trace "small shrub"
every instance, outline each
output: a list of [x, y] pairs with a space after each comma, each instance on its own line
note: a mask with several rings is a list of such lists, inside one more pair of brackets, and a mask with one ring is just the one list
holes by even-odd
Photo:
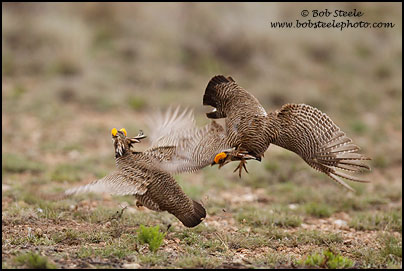
[[156, 252], [163, 242], [164, 236], [165, 238], [166, 233], [160, 233], [159, 231], [159, 227], [158, 225], [154, 227], [146, 227], [140, 224], [140, 228], [138, 234], [138, 239], [141, 244], [147, 243], [149, 245], [149, 249], [153, 252]]
[[32, 252], [27, 252], [29, 253], [19, 255], [15, 257], [15, 262], [20, 265], [22, 265], [26, 268], [33, 269], [54, 269], [58, 267], [54, 264], [49, 262], [47, 258], [40, 255]]
[[335, 255], [332, 251], [328, 250], [327, 250], [320, 253], [316, 253], [309, 255], [304, 259], [303, 259], [297, 263], [308, 267], [318, 267], [334, 269], [350, 268], [353, 267], [354, 263], [353, 261], [347, 258], [340, 255]]

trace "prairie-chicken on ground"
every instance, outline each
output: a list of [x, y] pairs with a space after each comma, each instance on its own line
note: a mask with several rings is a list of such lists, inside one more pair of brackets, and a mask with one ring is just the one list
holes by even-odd
[[334, 180], [348, 189], [353, 190], [340, 177], [359, 182], [367, 182], [344, 172], [354, 173], [364, 169], [370, 170], [369, 166], [361, 161], [370, 159], [358, 153], [359, 148], [333, 122], [328, 116], [312, 106], [304, 104], [286, 104], [279, 110], [268, 114], [255, 97], [237, 84], [233, 78], [219, 75], [212, 78], [207, 85], [203, 98], [203, 105], [209, 105], [214, 107], [213, 112], [207, 113], [207, 117], [212, 119], [225, 118], [225, 145], [235, 149], [232, 153], [219, 152], [215, 159], [216, 163], [223, 165], [233, 160], [241, 160], [237, 169], [241, 178], [241, 171], [246, 162], [252, 156], [259, 161], [271, 143], [287, 149], [296, 153], [312, 167], [326, 174]]
[[193, 227], [199, 224], [206, 216], [206, 212], [203, 206], [199, 203], [189, 198], [170, 174], [160, 168], [161, 162], [172, 154], [172, 148], [163, 146], [150, 149], [144, 152], [136, 152], [131, 150], [132, 145], [139, 142], [145, 137], [142, 132], [138, 136], [131, 138], [126, 137], [126, 130], [122, 128], [119, 132], [114, 128], [111, 133], [114, 145], [117, 170], [103, 178], [86, 185], [70, 189], [64, 193], [67, 195], [89, 192], [106, 192], [119, 195], [134, 195], [138, 201], [136, 205], [143, 205], [148, 208], [155, 211], [167, 211], [175, 216], [187, 227]]

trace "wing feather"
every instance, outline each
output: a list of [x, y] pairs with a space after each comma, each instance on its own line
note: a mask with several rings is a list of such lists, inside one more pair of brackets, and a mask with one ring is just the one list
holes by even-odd
[[159, 112], [150, 117], [149, 125], [151, 142], [151, 147], [144, 152], [154, 157], [159, 161], [160, 168], [171, 173], [192, 172], [199, 170], [211, 164], [216, 154], [229, 147], [226, 143], [225, 129], [220, 125], [214, 121], [202, 127], [197, 127], [194, 120], [193, 112], [187, 109], [181, 111], [178, 106], [175, 110], [170, 109], [164, 113]]
[[65, 195], [69, 195], [85, 193], [91, 192], [98, 193], [104, 193], [104, 192], [117, 195], [143, 195], [147, 190], [147, 180], [139, 179], [139, 181], [134, 181], [134, 177], [127, 176], [121, 172], [116, 171], [100, 179], [94, 181], [86, 185], [81, 186], [72, 188], [65, 191]]

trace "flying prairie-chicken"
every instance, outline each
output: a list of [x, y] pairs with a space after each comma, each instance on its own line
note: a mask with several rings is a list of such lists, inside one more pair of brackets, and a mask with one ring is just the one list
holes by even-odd
[[106, 192], [119, 195], [133, 195], [137, 200], [137, 205], [146, 207], [155, 211], [167, 211], [175, 216], [187, 227], [193, 227], [199, 224], [206, 216], [206, 211], [201, 204], [189, 198], [170, 174], [160, 168], [161, 162], [172, 154], [172, 147], [161, 146], [152, 148], [144, 152], [140, 152], [132, 151], [131, 148], [134, 143], [139, 143], [141, 139], [147, 137], [141, 132], [138, 136], [128, 139], [125, 128], [118, 131], [114, 128], [111, 132], [114, 145], [117, 170], [103, 178], [95, 181], [86, 185], [70, 189], [65, 192], [65, 195], [69, 195], [90, 192]]
[[324, 173], [349, 190], [354, 190], [343, 181], [341, 177], [352, 181], [367, 182], [347, 173], [354, 173], [364, 169], [371, 169], [361, 160], [370, 160], [357, 152], [359, 148], [333, 122], [328, 116], [316, 108], [303, 104], [286, 104], [279, 110], [268, 114], [255, 97], [238, 85], [232, 78], [220, 75], [212, 78], [208, 84], [203, 99], [203, 104], [213, 106], [215, 110], [206, 114], [208, 118], [214, 119], [225, 118], [225, 128], [214, 121], [201, 128], [197, 128], [191, 112], [178, 113], [178, 108], [174, 113], [170, 112], [151, 121], [151, 134], [155, 146], [173, 146], [172, 151], [161, 167], [170, 172], [177, 173], [186, 171], [191, 172], [202, 168], [208, 165], [219, 164], [219, 168], [231, 161], [241, 161], [238, 166], [240, 178], [242, 167], [248, 172], [245, 166], [246, 160], [254, 159], [259, 161], [271, 143], [292, 151], [296, 153], [313, 168]]
[[[245, 152], [259, 160], [271, 143], [292, 151], [296, 153], [313, 168], [326, 174], [338, 183], [350, 190], [354, 190], [344, 182], [341, 177], [352, 181], [367, 182], [344, 172], [357, 172], [363, 169], [371, 169], [361, 161], [370, 159], [358, 153], [359, 147], [352, 143], [351, 139], [346, 136], [344, 132], [339, 129], [328, 116], [312, 106], [304, 104], [286, 104], [279, 110], [268, 114], [255, 97], [242, 88], [232, 78], [219, 75], [212, 78], [208, 84], [203, 99], [203, 105], [209, 105], [214, 107], [213, 112], [207, 113], [207, 117], [212, 119], [225, 118], [227, 144], [235, 148], [235, 153]], [[223, 165], [229, 161], [234, 160], [234, 155], [219, 154], [219, 164]], [[240, 176], [246, 159], [240, 155], [241, 162], [238, 167]]]

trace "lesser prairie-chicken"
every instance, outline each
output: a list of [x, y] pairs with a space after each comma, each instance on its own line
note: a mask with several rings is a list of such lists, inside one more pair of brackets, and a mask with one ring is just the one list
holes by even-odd
[[206, 216], [206, 212], [203, 206], [199, 203], [191, 199], [183, 192], [181, 188], [172, 176], [161, 168], [162, 161], [171, 155], [172, 151], [172, 147], [161, 146], [152, 148], [144, 152], [137, 152], [131, 150], [133, 144], [137, 143], [146, 136], [141, 133], [137, 137], [127, 138], [125, 128], [118, 131], [114, 128], [111, 133], [114, 145], [117, 170], [102, 178], [86, 185], [70, 189], [64, 193], [67, 195], [89, 192], [106, 192], [119, 195], [133, 195], [137, 200], [137, 205], [144, 206], [155, 211], [167, 211], [175, 216], [187, 227], [193, 227], [199, 224]]
[[259, 161], [271, 143], [294, 152], [315, 169], [326, 174], [334, 180], [349, 190], [354, 190], [343, 181], [341, 177], [352, 181], [367, 182], [348, 173], [354, 173], [365, 169], [370, 170], [369, 166], [362, 161], [371, 159], [358, 153], [359, 147], [354, 144], [326, 114], [311, 106], [304, 104], [284, 104], [281, 109], [273, 112], [267, 113], [255, 97], [237, 84], [233, 78], [219, 75], [212, 77], [207, 86], [203, 98], [203, 105], [209, 105], [214, 107], [212, 112], [207, 113], [207, 117], [213, 119], [225, 118], [225, 144], [236, 149], [231, 153], [221, 153], [218, 149], [218, 154], [215, 158], [216, 163], [223, 165], [233, 160], [241, 160], [238, 167], [240, 177], [242, 168], [249, 157], [242, 157], [246, 153]]
[[232, 161], [240, 161], [238, 168], [240, 178], [243, 167], [248, 173], [245, 165], [246, 160], [254, 159], [259, 161], [271, 143], [297, 153], [301, 157], [312, 167], [324, 173], [349, 190], [354, 190], [340, 178], [361, 182], [368, 182], [349, 174], [371, 168], [362, 161], [370, 159], [356, 152], [360, 149], [333, 122], [328, 116], [312, 106], [301, 104], [286, 104], [279, 110], [268, 114], [255, 97], [241, 87], [230, 77], [220, 75], [212, 78], [208, 84], [203, 99], [203, 104], [214, 106], [214, 111], [207, 113], [208, 118], [213, 119], [225, 118], [225, 123], [224, 127], [214, 120], [203, 127], [196, 127], [192, 112], [185, 110], [180, 112], [178, 108], [174, 111], [168, 110], [166, 114], [158, 114], [149, 121], [153, 150], [170, 146], [170, 153], [166, 156], [161, 166], [166, 171], [174, 173], [196, 171], [206, 166], [216, 164], [220, 167]]

